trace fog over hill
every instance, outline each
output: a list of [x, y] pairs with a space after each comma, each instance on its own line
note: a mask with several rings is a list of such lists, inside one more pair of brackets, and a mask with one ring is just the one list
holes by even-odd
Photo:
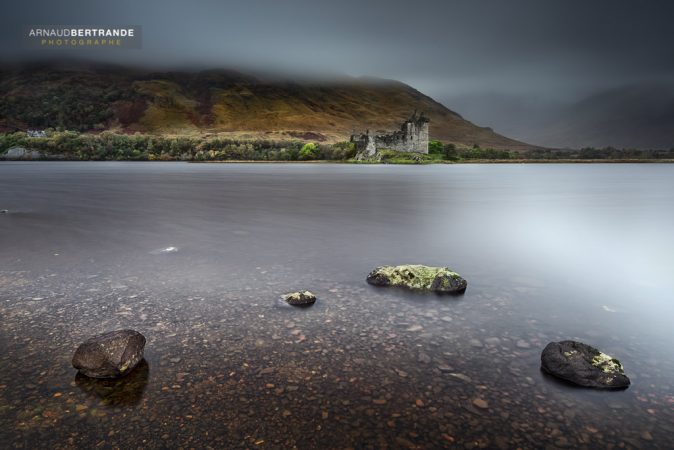
[[674, 85], [663, 83], [643, 83], [621, 86], [591, 94], [578, 101], [547, 101], [490, 93], [461, 96], [444, 100], [463, 113], [466, 118], [485, 124], [497, 124], [496, 131], [514, 138], [538, 145], [555, 148], [607, 147], [650, 149], [674, 149]]

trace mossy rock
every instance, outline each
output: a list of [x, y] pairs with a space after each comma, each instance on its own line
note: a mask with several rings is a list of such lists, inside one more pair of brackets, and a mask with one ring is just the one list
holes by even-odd
[[296, 306], [305, 306], [313, 304], [316, 300], [316, 296], [312, 293], [310, 291], [304, 290], [283, 295], [283, 298], [288, 304]]
[[441, 293], [463, 293], [466, 289], [468, 282], [457, 273], [446, 267], [433, 267], [421, 265], [400, 265], [398, 266], [383, 266], [375, 268], [367, 277], [367, 282], [372, 285], [379, 286], [389, 286], [402, 287], [414, 290]]
[[624, 374], [624, 370], [620, 361], [604, 353], [593, 347], [583, 343], [569, 340], [570, 341], [551, 342], [544, 349], [541, 356], [541, 368], [546, 372], [557, 377], [580, 386], [601, 389], [626, 389], [630, 384], [630, 379]]

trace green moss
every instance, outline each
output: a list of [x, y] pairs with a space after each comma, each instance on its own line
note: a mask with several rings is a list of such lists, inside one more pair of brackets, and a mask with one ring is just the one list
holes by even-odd
[[601, 370], [605, 373], [609, 374], [616, 373], [624, 373], [623, 367], [619, 361], [609, 355], [599, 352], [592, 359], [591, 364]]
[[390, 285], [397, 286], [403, 286], [412, 289], [426, 290], [431, 289], [433, 282], [440, 274], [444, 277], [441, 282], [443, 288], [450, 288], [449, 278], [457, 279], [461, 279], [460, 275], [445, 267], [433, 267], [421, 265], [401, 265], [399, 266], [385, 266], [377, 268], [374, 272], [385, 277], [389, 280]]
[[316, 301], [316, 296], [308, 290], [304, 290], [283, 295], [282, 298], [287, 302], [292, 305], [298, 305], [311, 304]]

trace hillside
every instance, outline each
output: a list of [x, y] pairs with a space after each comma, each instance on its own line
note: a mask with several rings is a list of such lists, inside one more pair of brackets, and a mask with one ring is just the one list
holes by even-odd
[[179, 72], [158, 73], [118, 67], [77, 63], [66, 65], [37, 65], [0, 68], [0, 132], [35, 128], [60, 127], [81, 131], [98, 131], [108, 129], [129, 133], [184, 134], [207, 133], [240, 138], [301, 139], [333, 142], [348, 139], [353, 129], [381, 132], [393, 130], [416, 109], [425, 113], [430, 119], [430, 138], [467, 147], [476, 145], [498, 149], [527, 150], [533, 146], [501, 136], [488, 128], [479, 127], [408, 85], [395, 81], [367, 78], [342, 78], [337, 81], [290, 81], [266, 80], [229, 70], [214, 70], [195, 73]]

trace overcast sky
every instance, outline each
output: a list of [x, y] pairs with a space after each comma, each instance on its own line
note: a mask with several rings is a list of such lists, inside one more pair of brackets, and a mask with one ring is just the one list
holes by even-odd
[[[295, 0], [182, 0], [48, 1], [14, 0], [4, 6], [0, 26], [3, 39], [0, 51], [3, 60], [63, 55], [137, 64], [151, 64], [172, 67], [244, 67], [310, 74], [343, 73], [356, 76], [365, 75], [402, 80], [483, 125], [490, 125], [499, 130], [508, 120], [508, 102], [525, 113], [540, 106], [577, 100], [600, 90], [631, 83], [674, 80], [674, 1], [568, 0], [467, 0], [463, 1]], [[141, 50], [109, 49], [86, 53], [80, 50], [45, 50], [29, 51], [21, 47], [21, 26], [42, 24], [85, 25], [142, 25], [144, 46]], [[490, 110], [490, 102], [501, 103]]]

